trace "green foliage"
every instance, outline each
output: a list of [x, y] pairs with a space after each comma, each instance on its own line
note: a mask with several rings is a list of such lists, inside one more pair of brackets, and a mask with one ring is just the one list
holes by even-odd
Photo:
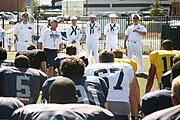
[[37, 19], [38, 15], [38, 10], [39, 8], [38, 7], [40, 6], [38, 2], [38, 0], [34, 0], [34, 4], [33, 2], [34, 8], [34, 18]]
[[150, 7], [150, 15], [153, 16], [161, 16], [166, 14], [165, 9], [164, 11], [163, 5], [162, 7], [159, 3], [159, 0], [154, 0], [154, 5], [153, 3]]

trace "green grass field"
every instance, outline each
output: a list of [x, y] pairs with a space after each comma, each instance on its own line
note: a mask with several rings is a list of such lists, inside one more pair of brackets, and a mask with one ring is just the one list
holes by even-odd
[[[139, 84], [140, 88], [140, 92], [142, 98], [143, 94], [144, 96], [147, 81], [147, 79], [142, 78], [138, 77]], [[150, 65], [149, 61], [149, 57], [148, 56], [144, 56], [143, 59], [143, 70], [145, 74], [148, 74], [149, 67]], [[15, 53], [11, 52], [9, 53], [8, 54], [8, 59], [13, 60], [15, 57]], [[155, 79], [154, 84], [151, 91], [156, 90], [158, 89], [157, 80], [156, 81]]]

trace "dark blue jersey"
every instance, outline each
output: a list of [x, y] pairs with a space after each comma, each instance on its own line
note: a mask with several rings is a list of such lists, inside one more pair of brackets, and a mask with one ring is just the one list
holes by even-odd
[[33, 105], [28, 105], [16, 110], [13, 114], [11, 118], [11, 120], [114, 120], [114, 117], [112, 113], [106, 109], [102, 108], [98, 106], [81, 104], [35, 104]]
[[171, 92], [172, 91], [168, 90], [164, 89], [166, 90], [158, 90], [151, 92], [150, 92], [146, 94], [142, 97], [140, 105], [141, 107], [142, 112], [146, 115], [150, 114], [156, 111], [171, 107], [173, 106], [171, 98]]
[[171, 88], [171, 84], [170, 80], [171, 76], [171, 70], [170, 70], [165, 73], [163, 75], [161, 79], [162, 81], [162, 89], [169, 88]]
[[[68, 55], [64, 55], [56, 57], [54, 61], [55, 61], [55, 69], [57, 69], [59, 73], [59, 75], [61, 75], [60, 71], [60, 67], [62, 63], [62, 61], [68, 57], [70, 56]], [[77, 54], [77, 58], [78, 57], [83, 60], [83, 61], [85, 64], [86, 67], [89, 63], [88, 60], [85, 56], [78, 56]]]
[[17, 53], [16, 56], [23, 55], [27, 56], [29, 58], [30, 62], [30, 66], [31, 68], [40, 69], [41, 67], [41, 62], [45, 62], [46, 60], [46, 55], [44, 51], [37, 49], [33, 50], [28, 50], [20, 52]]
[[[106, 84], [104, 80], [101, 78], [94, 76], [88, 76], [86, 77], [74, 77], [70, 78], [75, 84], [78, 97], [78, 103], [82, 103], [94, 105], [98, 105], [102, 107], [104, 107], [104, 103], [105, 104], [108, 92], [108, 89]], [[42, 88], [43, 98], [44, 99], [48, 101], [49, 95], [49, 90], [51, 83], [61, 77], [54, 77], [49, 79], [44, 83], [44, 84]]]
[[44, 82], [47, 78], [47, 77], [44, 73], [39, 70], [38, 70], [31, 68], [25, 68], [7, 67], [3, 67], [5, 68], [0, 68], [0, 96], [7, 97], [15, 97], [22, 101], [25, 104], [29, 104], [36, 103], [37, 100], [39, 96], [39, 93]]
[[22, 102], [15, 98], [9, 97], [0, 97], [0, 119], [3, 120], [1, 119], [5, 120], [3, 119], [9, 119], [14, 111], [19, 108], [23, 106], [24, 106]]

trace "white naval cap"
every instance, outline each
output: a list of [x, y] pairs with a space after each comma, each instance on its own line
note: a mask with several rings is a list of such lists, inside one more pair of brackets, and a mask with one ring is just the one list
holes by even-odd
[[89, 18], [96, 18], [96, 15], [95, 14], [91, 14], [90, 16], [89, 14]]
[[71, 19], [72, 20], [77, 20], [77, 17], [76, 16], [72, 16]]
[[109, 16], [110, 18], [114, 18], [119, 17], [115, 14], [110, 14]]
[[51, 17], [50, 22], [57, 22], [57, 19], [55, 17]]
[[48, 17], [47, 20], [51, 20], [52, 17]]
[[140, 14], [131, 14], [132, 20], [134, 17], [138, 17], [140, 21], [141, 17], [138, 15]]

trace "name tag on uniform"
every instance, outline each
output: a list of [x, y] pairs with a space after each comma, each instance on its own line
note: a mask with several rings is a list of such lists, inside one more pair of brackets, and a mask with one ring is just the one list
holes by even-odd
[[32, 29], [32, 27], [28, 27], [28, 29]]

